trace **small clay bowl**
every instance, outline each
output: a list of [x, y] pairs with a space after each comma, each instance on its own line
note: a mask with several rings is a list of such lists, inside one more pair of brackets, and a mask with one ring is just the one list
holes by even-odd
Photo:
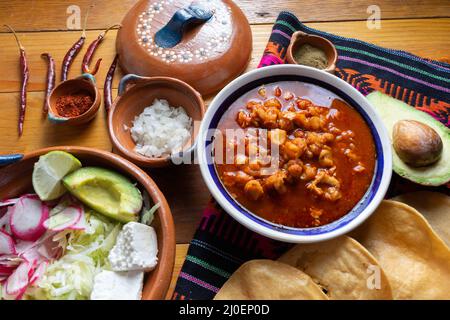
[[[201, 121], [205, 112], [205, 106], [201, 95], [192, 87], [183, 81], [169, 77], [143, 77], [132, 74], [128, 74], [122, 78], [120, 82], [118, 95], [113, 104], [108, 115], [108, 127], [110, 138], [114, 147], [113, 151], [121, 155], [130, 161], [142, 167], [163, 167], [173, 163], [179, 163], [180, 159], [191, 153], [195, 146], [195, 141], [198, 131], [198, 127], [195, 123]], [[130, 130], [132, 128], [135, 117], [141, 114], [145, 108], [152, 105], [155, 99], [166, 99], [171, 107], [183, 107], [190, 118], [192, 118], [193, 131], [191, 134], [191, 139], [184, 145], [183, 151], [179, 154], [163, 157], [146, 157], [134, 151], [136, 145], [132, 138]]]
[[328, 60], [328, 64], [326, 68], [321, 70], [334, 74], [338, 55], [335, 47], [332, 42], [325, 38], [315, 35], [308, 34], [301, 31], [297, 31], [292, 35], [290, 44], [287, 50], [286, 57], [289, 64], [299, 64], [294, 58], [294, 53], [300, 46], [305, 44], [309, 44], [324, 51], [327, 56]]
[[[95, 116], [99, 108], [101, 102], [101, 98], [97, 88], [95, 78], [90, 74], [84, 74], [77, 78], [64, 81], [54, 88], [48, 98], [49, 111], [48, 112], [48, 119], [55, 124], [78, 125], [86, 123], [92, 120]], [[90, 108], [79, 116], [71, 117], [65, 117], [58, 114], [56, 107], [56, 103], [58, 98], [64, 95], [74, 94], [81, 91], [87, 91], [94, 101]]]
[[58, 150], [67, 152], [72, 154], [79, 159], [84, 166], [98, 166], [111, 169], [120, 173], [127, 177], [132, 181], [137, 183], [137, 185], [141, 190], [145, 190], [154, 203], [160, 203], [160, 206], [155, 215], [152, 225], [155, 229], [157, 235], [158, 247], [158, 263], [155, 269], [146, 274], [142, 296], [142, 300], [157, 300], [166, 299], [171, 281], [175, 258], [175, 249], [176, 245], [175, 236], [175, 230], [171, 211], [164, 196], [155, 183], [145, 172], [130, 162], [115, 154], [97, 149], [75, 146], [60, 146], [36, 150], [27, 154], [21, 160], [0, 169], [0, 199], [14, 198], [26, 193], [32, 192], [32, 175], [34, 164], [38, 161], [39, 157], [51, 151]]

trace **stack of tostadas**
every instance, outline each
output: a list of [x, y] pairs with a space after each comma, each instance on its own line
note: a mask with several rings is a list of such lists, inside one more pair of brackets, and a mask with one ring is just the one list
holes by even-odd
[[450, 219], [450, 197], [443, 194], [431, 192], [415, 192], [384, 201], [370, 218], [348, 236], [344, 236], [324, 242], [312, 244], [300, 244], [293, 247], [276, 261], [266, 260], [253, 260], [244, 264], [233, 274], [216, 295], [217, 300], [231, 299], [250, 300], [279, 299], [313, 299], [318, 300], [369, 299], [450, 299]]

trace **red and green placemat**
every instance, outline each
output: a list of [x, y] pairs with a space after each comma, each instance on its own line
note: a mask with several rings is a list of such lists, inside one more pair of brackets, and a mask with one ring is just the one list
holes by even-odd
[[[424, 59], [403, 51], [382, 48], [359, 40], [341, 37], [310, 28], [304, 25], [290, 12], [281, 12], [276, 21], [262, 58], [259, 67], [285, 63], [285, 53], [293, 33], [298, 30], [326, 37], [335, 44], [339, 57], [335, 74], [352, 85], [365, 95], [375, 90], [381, 91], [405, 102], [420, 110], [426, 112], [449, 127], [450, 93], [450, 65], [442, 62]], [[288, 249], [290, 245], [272, 240], [259, 235], [245, 228], [229, 216], [212, 200], [204, 212], [199, 226], [189, 247], [188, 252], [177, 282], [173, 299], [212, 299], [231, 274], [244, 262], [252, 259], [263, 258], [275, 259]], [[397, 194], [421, 188], [395, 175], [387, 196], [393, 196]]]

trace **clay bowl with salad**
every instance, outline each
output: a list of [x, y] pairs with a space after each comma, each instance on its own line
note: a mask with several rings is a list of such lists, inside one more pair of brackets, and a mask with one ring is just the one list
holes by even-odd
[[143, 167], [162, 167], [181, 160], [186, 156], [190, 156], [199, 127], [194, 125], [202, 120], [205, 110], [205, 106], [201, 95], [188, 84], [178, 79], [167, 77], [145, 77], [129, 74], [120, 80], [118, 96], [115, 100], [108, 116], [108, 128], [110, 137], [114, 147], [114, 151], [136, 164]]
[[265, 236], [282, 241], [297, 243], [310, 243], [334, 238], [350, 231], [367, 219], [378, 206], [386, 192], [392, 175], [392, 154], [388, 133], [381, 120], [368, 101], [353, 87], [331, 74], [311, 67], [296, 65], [278, 65], [255, 70], [241, 76], [229, 84], [217, 95], [208, 108], [199, 132], [197, 150], [202, 176], [213, 196], [227, 212], [246, 227]]
[[74, 299], [109, 300], [165, 299], [168, 290], [174, 265], [175, 245], [174, 226], [170, 210], [164, 196], [150, 177], [132, 163], [112, 153], [84, 147], [53, 147], [26, 154], [23, 159], [0, 169], [0, 295], [2, 299]]

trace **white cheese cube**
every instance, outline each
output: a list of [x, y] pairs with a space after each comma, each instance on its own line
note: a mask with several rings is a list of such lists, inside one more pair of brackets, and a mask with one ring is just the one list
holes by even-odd
[[118, 272], [104, 270], [95, 276], [94, 281], [93, 289], [91, 293], [91, 300], [140, 300], [142, 293], [144, 274], [142, 271]]
[[155, 230], [151, 227], [137, 222], [128, 222], [123, 228], [119, 234], [115, 245], [110, 252], [108, 257], [112, 270], [117, 271], [149, 271], [154, 269], [157, 264], [158, 259], [157, 258], [158, 249], [157, 244], [157, 238]]

